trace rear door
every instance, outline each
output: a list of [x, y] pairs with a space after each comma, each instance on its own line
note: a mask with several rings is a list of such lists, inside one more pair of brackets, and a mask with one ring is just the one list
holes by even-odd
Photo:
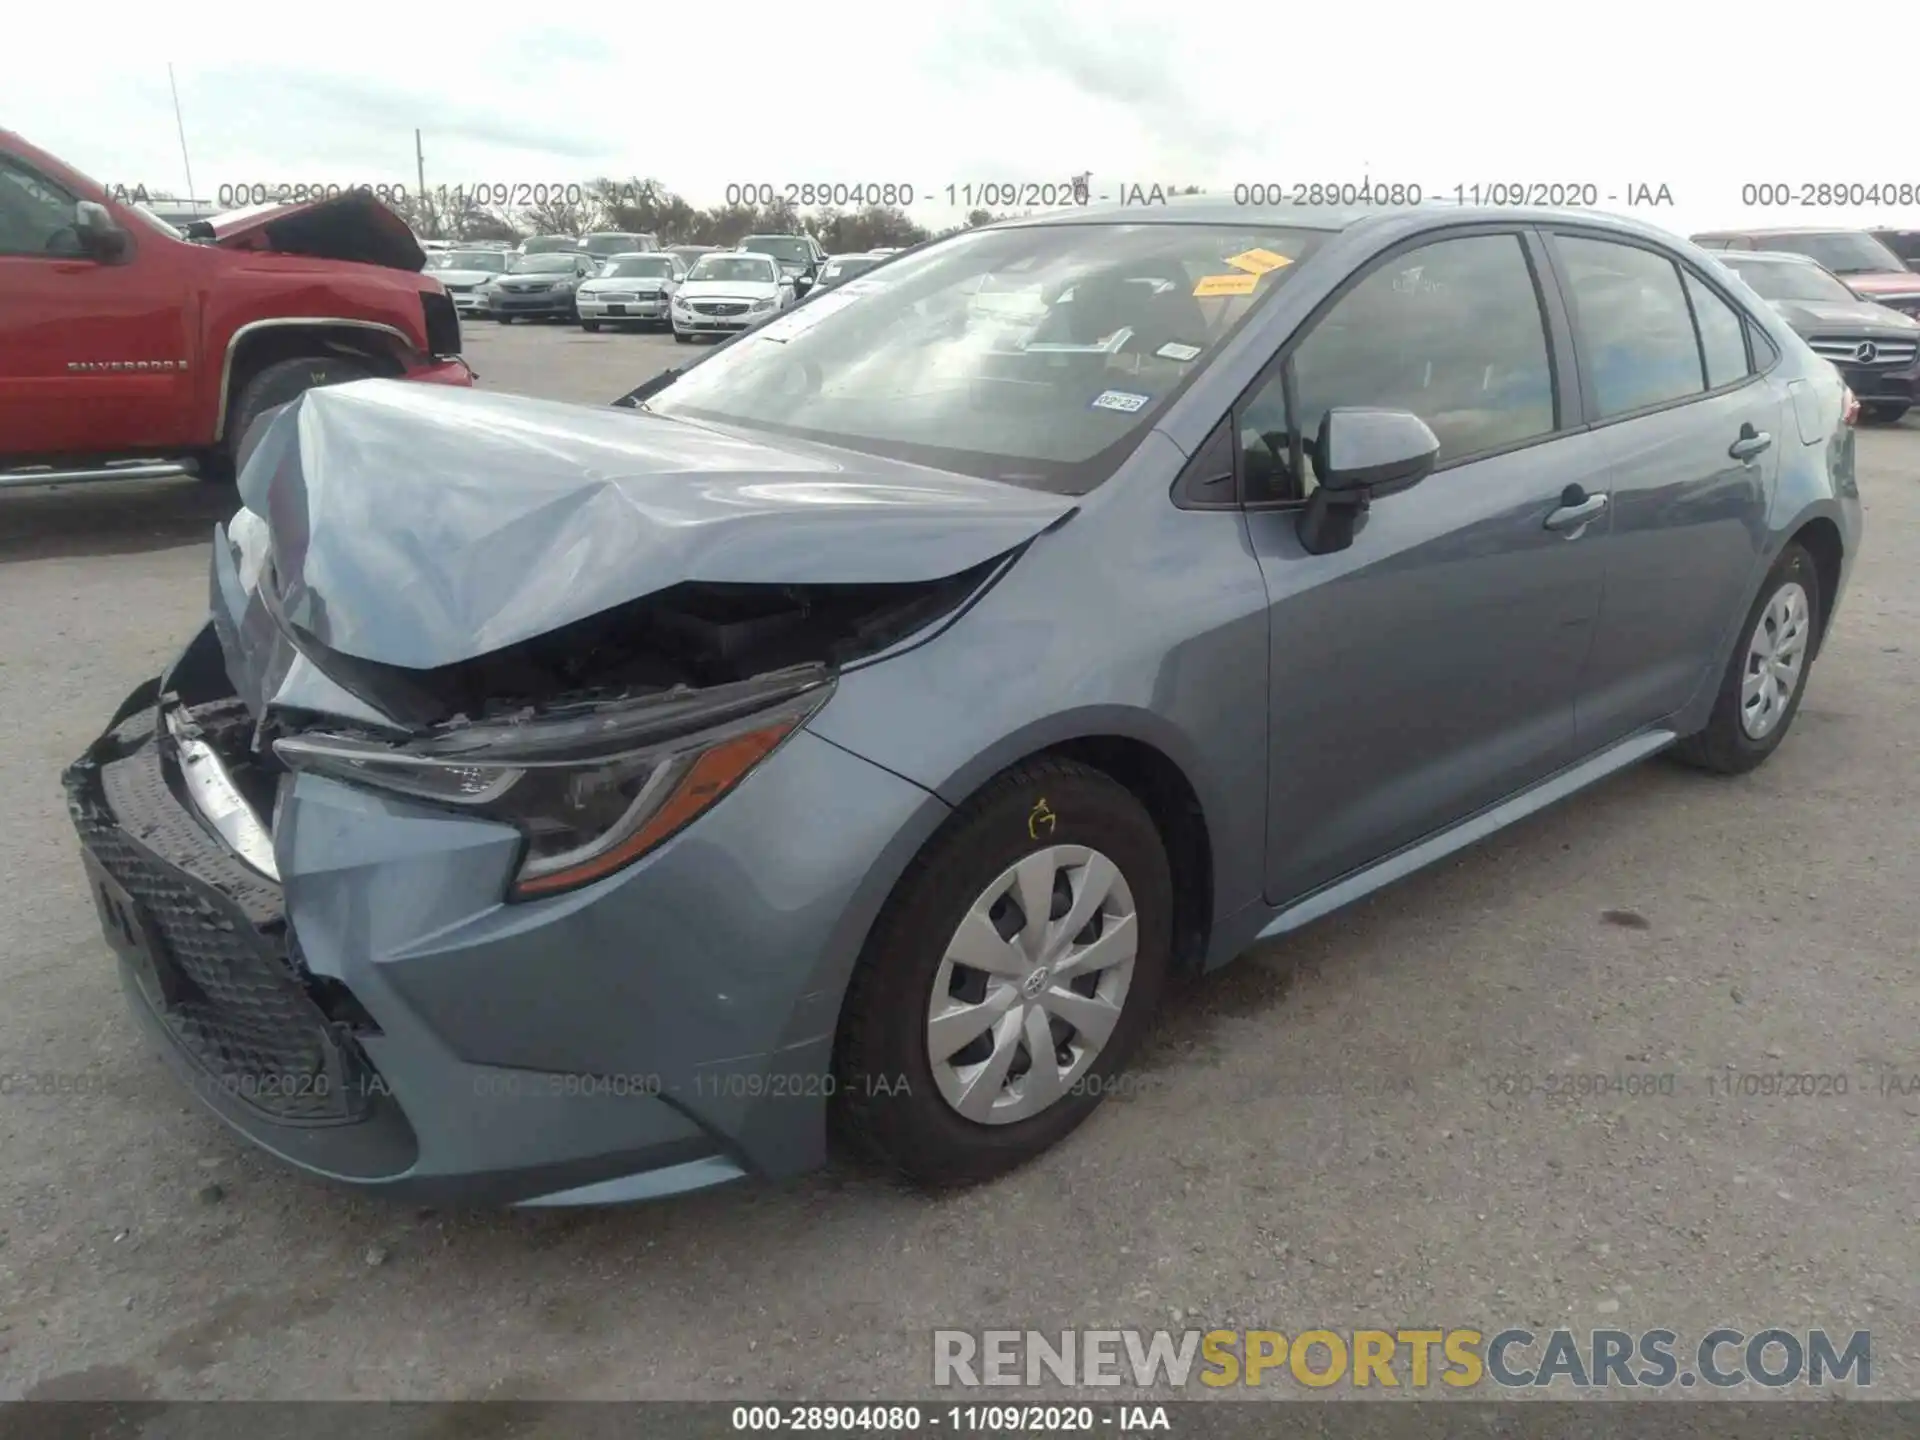
[[1716, 681], [1726, 660], [1724, 648], [1764, 550], [1768, 506], [1789, 416], [1784, 395], [1764, 373], [1777, 357], [1719, 284], [1652, 243], [1564, 227], [1548, 238], [1574, 325], [1585, 404], [1605, 453], [1613, 523], [1598, 547], [1605, 555], [1605, 592], [1579, 704], [1580, 745], [1589, 751], [1674, 715], [1701, 685]]
[[[1549, 529], [1573, 486], [1597, 487], [1605, 466], [1593, 437], [1567, 429], [1565, 330], [1539, 241], [1519, 227], [1485, 227], [1398, 249], [1377, 260], [1306, 327], [1235, 410], [1250, 537], [1270, 595], [1270, 731], [1267, 899], [1289, 902], [1539, 781], [1575, 757], [1575, 691], [1599, 605], [1604, 507], [1587, 523]], [[1314, 556], [1299, 545], [1296, 513], [1315, 483], [1303, 446], [1332, 405], [1378, 405], [1419, 413], [1442, 441], [1437, 472], [1412, 489], [1376, 502], [1347, 550]]]

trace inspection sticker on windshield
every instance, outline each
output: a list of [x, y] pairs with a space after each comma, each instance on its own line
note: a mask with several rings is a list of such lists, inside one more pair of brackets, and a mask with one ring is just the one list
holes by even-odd
[[1160, 347], [1154, 352], [1156, 356], [1178, 362], [1188, 362], [1198, 357], [1202, 352], [1202, 347], [1183, 343], [1170, 341]]
[[1098, 395], [1090, 404], [1089, 408], [1107, 409], [1127, 413], [1137, 412], [1150, 402], [1152, 397], [1144, 394], [1114, 390], [1107, 390]]
[[1263, 248], [1255, 248], [1226, 259], [1224, 263], [1257, 276], [1293, 263], [1289, 258]]
[[1253, 294], [1259, 278], [1254, 274], [1238, 273], [1206, 276], [1200, 279], [1192, 292], [1195, 297], [1242, 295]]

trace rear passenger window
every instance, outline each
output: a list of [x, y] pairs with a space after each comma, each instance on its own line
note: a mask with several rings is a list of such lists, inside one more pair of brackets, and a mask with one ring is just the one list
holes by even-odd
[[1568, 277], [1573, 317], [1592, 376], [1600, 418], [1609, 418], [1704, 393], [1705, 370], [1690, 308], [1676, 264], [1658, 253], [1635, 246], [1580, 237], [1558, 236], [1555, 242]]
[[1441, 463], [1551, 434], [1556, 424], [1553, 383], [1544, 323], [1526, 250], [1516, 235], [1483, 235], [1440, 241], [1391, 258], [1360, 281], [1320, 320], [1291, 358], [1299, 404], [1299, 436], [1311, 441], [1327, 409], [1337, 406], [1375, 406], [1411, 411], [1424, 419], [1439, 440]]
[[1707, 387], [1713, 389], [1735, 383], [1750, 373], [1746, 339], [1746, 323], [1738, 312], [1691, 272], [1683, 272], [1687, 294], [1692, 307], [1704, 362]]

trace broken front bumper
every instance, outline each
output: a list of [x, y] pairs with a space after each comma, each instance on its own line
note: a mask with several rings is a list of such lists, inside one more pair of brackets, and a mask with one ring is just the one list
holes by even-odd
[[[803, 730], [690, 828], [624, 872], [550, 901], [501, 903], [521, 842], [513, 830], [312, 775], [282, 777], [272, 833], [277, 881], [243, 864], [189, 797], [165, 715], [177, 702], [167, 678], [140, 688], [65, 779], [92, 891], [134, 1011], [196, 1097], [247, 1138], [312, 1174], [412, 1198], [480, 1203], [579, 1204], [650, 1198], [753, 1174], [793, 1174], [823, 1161], [832, 1040], [846, 977], [892, 879], [948, 810], [925, 791]], [[181, 658], [219, 656], [209, 630]]]

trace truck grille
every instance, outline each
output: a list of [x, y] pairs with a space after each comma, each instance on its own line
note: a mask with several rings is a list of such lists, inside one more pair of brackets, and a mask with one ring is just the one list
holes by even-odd
[[171, 791], [153, 726], [153, 710], [127, 721], [103, 743], [107, 752], [80, 762], [65, 775], [71, 819], [90, 858], [139, 906], [154, 941], [153, 976], [136, 975], [177, 1048], [197, 1065], [213, 1095], [242, 1102], [281, 1124], [338, 1125], [363, 1118], [373, 1091], [371, 1067], [344, 1027], [330, 1022], [302, 982], [290, 957], [280, 887], [244, 866], [195, 822]]
[[422, 291], [422, 299], [429, 353], [436, 357], [460, 355], [462, 351], [462, 340], [458, 312], [448, 295], [435, 291]]
[[1892, 340], [1860, 336], [1856, 337], [1823, 337], [1810, 340], [1809, 344], [1817, 354], [1837, 364], [1864, 366], [1875, 368], [1902, 368], [1912, 363], [1920, 346], [1915, 340]]

